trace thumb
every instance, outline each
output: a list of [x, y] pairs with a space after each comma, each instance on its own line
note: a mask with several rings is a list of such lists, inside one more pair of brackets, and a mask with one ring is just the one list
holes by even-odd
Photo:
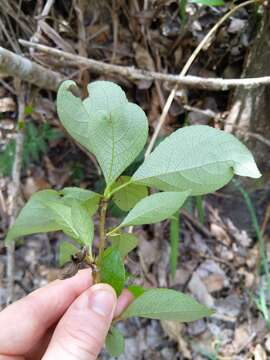
[[84, 292], [73, 302], [58, 324], [45, 354], [42, 360], [53, 360], [57, 359], [74, 360], [95, 360], [102, 348], [112, 320], [117, 301], [117, 298], [113, 288], [105, 284], [97, 284], [88, 289]]

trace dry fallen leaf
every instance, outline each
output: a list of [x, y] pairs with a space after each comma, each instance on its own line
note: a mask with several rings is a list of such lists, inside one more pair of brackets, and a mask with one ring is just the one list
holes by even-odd
[[7, 112], [12, 112], [16, 110], [16, 104], [12, 97], [4, 97], [0, 99], [0, 113]]

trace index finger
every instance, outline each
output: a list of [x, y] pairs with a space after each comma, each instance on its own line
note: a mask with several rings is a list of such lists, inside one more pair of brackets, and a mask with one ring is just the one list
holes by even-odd
[[92, 285], [91, 269], [86, 269], [78, 272], [74, 277], [64, 280], [57, 280], [50, 284], [33, 292], [29, 295], [4, 309], [0, 314], [0, 328], [3, 329], [0, 333], [0, 353], [10, 355], [23, 354], [30, 351], [52, 325], [57, 322], [74, 300], [83, 292]]

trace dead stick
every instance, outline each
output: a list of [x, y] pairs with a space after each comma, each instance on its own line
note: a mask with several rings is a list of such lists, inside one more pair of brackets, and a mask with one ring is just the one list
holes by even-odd
[[[12, 226], [14, 222], [18, 212], [18, 201], [20, 190], [20, 179], [22, 163], [23, 151], [24, 135], [23, 130], [18, 130], [15, 141], [15, 153], [13, 166], [12, 171], [12, 181], [9, 188], [9, 202], [10, 226]], [[6, 302], [8, 306], [13, 300], [14, 296], [14, 259], [15, 243], [13, 242], [7, 247], [7, 298]], [[25, 93], [23, 88], [20, 83], [18, 87], [18, 123], [24, 120], [25, 101], [24, 97]]]
[[59, 84], [65, 79], [62, 75], [35, 63], [28, 59], [22, 56], [16, 54], [4, 48], [0, 47], [0, 72], [1, 72], [10, 76], [17, 77], [21, 80], [29, 82], [41, 88], [52, 90], [57, 90]]
[[66, 52], [40, 44], [34, 43], [20, 39], [19, 43], [24, 46], [37, 49], [46, 54], [59, 57], [61, 62], [61, 58], [73, 62], [73, 65], [79, 67], [83, 65], [87, 68], [96, 73], [109, 75], [116, 74], [132, 80], [156, 80], [165, 81], [171, 84], [175, 85], [175, 84], [198, 89], [213, 91], [227, 91], [236, 87], [241, 86], [247, 88], [251, 88], [266, 85], [270, 85], [270, 76], [260, 77], [256, 78], [236, 79], [210, 78], [205, 78], [194, 76], [181, 76], [170, 74], [166, 74], [158, 72], [142, 70], [131, 66], [123, 66], [106, 63]]

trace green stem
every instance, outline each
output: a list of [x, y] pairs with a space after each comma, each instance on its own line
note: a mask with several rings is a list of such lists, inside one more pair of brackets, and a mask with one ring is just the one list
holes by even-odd
[[105, 230], [106, 214], [107, 210], [108, 202], [105, 198], [101, 203], [100, 212], [99, 231], [100, 238], [99, 243], [99, 257], [101, 256], [104, 251], [105, 246], [106, 242], [106, 234]]
[[131, 180], [123, 184], [118, 187], [117, 187], [111, 191], [110, 192], [110, 188], [106, 188], [104, 194], [105, 199], [108, 199], [115, 193], [129, 185], [131, 182]]
[[119, 224], [118, 226], [114, 228], [106, 234], [106, 236], [110, 236], [117, 232], [121, 227]]

